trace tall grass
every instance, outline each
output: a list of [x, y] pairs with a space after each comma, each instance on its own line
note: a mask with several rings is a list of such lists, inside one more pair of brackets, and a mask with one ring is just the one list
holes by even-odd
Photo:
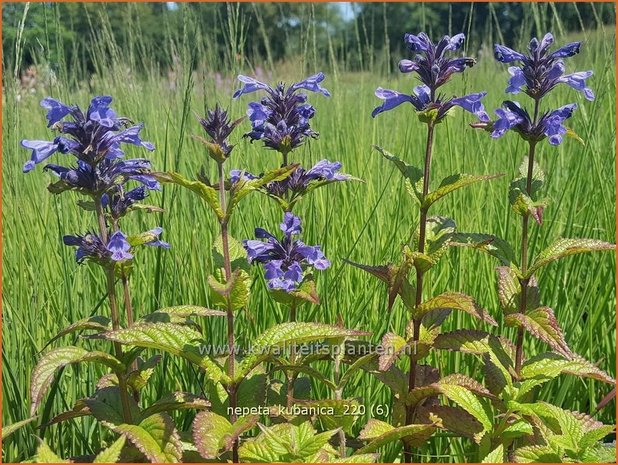
[[[301, 56], [284, 63], [248, 63], [245, 59], [244, 17], [232, 14], [224, 27], [230, 52], [221, 58], [208, 45], [209, 36], [189, 10], [182, 7], [183, 33], [163, 44], [144, 43], [139, 36], [139, 17], [135, 15], [131, 50], [119, 50], [110, 27], [92, 31], [89, 40], [97, 75], [85, 78], [82, 63], [46, 63], [49, 49], [72, 46], [54, 39], [54, 24], [61, 20], [56, 9], [49, 10], [48, 35], [40, 41], [39, 68], [56, 69], [34, 93], [24, 93], [11, 77], [20, 62], [4, 62], [2, 147], [3, 301], [2, 356], [3, 424], [27, 418], [29, 375], [48, 339], [73, 321], [105, 311], [103, 282], [96, 267], [75, 265], [73, 251], [61, 243], [62, 234], [81, 232], [93, 227], [90, 217], [77, 210], [72, 193], [57, 197], [45, 192], [51, 177], [39, 169], [26, 175], [20, 169], [29, 154], [18, 145], [21, 138], [44, 139], [49, 137], [39, 100], [46, 95], [85, 105], [92, 94], [113, 94], [117, 111], [147, 123], [143, 135], [158, 146], [152, 157], [155, 168], [196, 174], [203, 168], [214, 177], [215, 168], [199, 145], [188, 136], [200, 129], [190, 115], [218, 102], [230, 108], [232, 116], [244, 114], [246, 101], [231, 101], [231, 81], [216, 86], [212, 72], [223, 69], [225, 79], [239, 72], [252, 73], [256, 65], [276, 68], [273, 79], [299, 79], [321, 67], [330, 73], [325, 83], [333, 98], [314, 97], [317, 110], [315, 124], [321, 139], [308, 143], [296, 157], [308, 165], [323, 158], [342, 161], [345, 171], [366, 181], [323, 188], [299, 205], [307, 243], [320, 243], [334, 265], [318, 278], [321, 306], [301, 308], [298, 320], [335, 323], [341, 315], [346, 327], [370, 330], [376, 342], [390, 328], [402, 334], [407, 317], [400, 302], [388, 313], [383, 285], [343, 263], [343, 257], [364, 263], [382, 263], [396, 258], [402, 243], [408, 240], [417, 220], [401, 177], [370, 146], [377, 143], [411, 163], [420, 165], [424, 135], [410, 110], [401, 108], [371, 120], [370, 113], [376, 102], [373, 92], [378, 85], [408, 92], [413, 85], [408, 76], [388, 74], [380, 44], [358, 43], [358, 57], [363, 59], [363, 72], [346, 73], [346, 60], [331, 46], [326, 54], [318, 54], [311, 28], [312, 6], [307, 6], [307, 25], [295, 39], [307, 45]], [[570, 65], [578, 69], [593, 69], [597, 99], [590, 104], [565, 86], [553, 94], [552, 105], [574, 100], [580, 105], [571, 125], [586, 143], [568, 140], [556, 149], [541, 143], [538, 160], [547, 175], [547, 194], [554, 200], [546, 212], [543, 229], [533, 228], [531, 247], [537, 251], [557, 237], [592, 237], [612, 241], [615, 237], [615, 31], [607, 26], [566, 37], [561, 34], [559, 18], [548, 5], [531, 5], [521, 28], [521, 40], [551, 28], [559, 40], [583, 39], [583, 52]], [[162, 193], [152, 194], [151, 203], [164, 206], [165, 214], [131, 218], [124, 228], [137, 233], [161, 223], [172, 250], [150, 250], [140, 255], [133, 281], [136, 316], [175, 304], [209, 305], [206, 278], [213, 268], [210, 249], [218, 224], [202, 204], [187, 191], [166, 185]], [[435, 181], [451, 173], [506, 173], [505, 177], [455, 193], [441, 205], [440, 213], [455, 218], [461, 231], [489, 232], [518, 244], [519, 228], [506, 194], [524, 153], [524, 145], [512, 134], [497, 142], [467, 126], [470, 117], [461, 114], [437, 128], [434, 163]], [[615, 258], [610, 254], [572, 257], [552, 265], [539, 276], [543, 301], [553, 307], [572, 349], [615, 375]], [[428, 279], [429, 293], [456, 289], [474, 297], [498, 319], [494, 261], [470, 250], [452, 250], [453, 260], [444, 261]], [[65, 456], [94, 452], [108, 437], [88, 417], [38, 431], [31, 425], [14, 434], [3, 446], [2, 460], [12, 462], [27, 459], [37, 444], [34, 436], [43, 434], [53, 450]], [[479, 65], [454, 82], [447, 92], [487, 90], [487, 108], [496, 108], [504, 97], [507, 72], [491, 59], [490, 40], [501, 36], [498, 17], [483, 32], [467, 31], [473, 44], [482, 44], [467, 51], [479, 57]], [[238, 316], [238, 342], [244, 344], [269, 326], [286, 320], [286, 310], [271, 300], [256, 269], [250, 307]], [[606, 392], [606, 385], [565, 376], [545, 386], [538, 395], [566, 408], [592, 412]], [[68, 367], [45, 402], [41, 421], [72, 406], [75, 400], [88, 395], [102, 371], [95, 367]], [[165, 357], [144, 397], [148, 399], [173, 390], [207, 391], [203, 376], [181, 360]], [[254, 226], [274, 230], [281, 217], [275, 204], [256, 194], [247, 200], [229, 228], [236, 239], [252, 238]], [[419, 461], [471, 461], [469, 442], [438, 435], [420, 450]], [[275, 155], [239, 137], [231, 164], [259, 173], [280, 163]], [[361, 398], [365, 404], [390, 403], [389, 391], [369, 375], [360, 374], [346, 389], [345, 396]], [[430, 363], [447, 373], [459, 372], [477, 376], [480, 366], [470, 357], [435, 352]], [[161, 46], [177, 57], [172, 75], [148, 63], [148, 50]], [[225, 343], [224, 323], [209, 319], [203, 326], [214, 344]], [[459, 314], [448, 321], [445, 329], [479, 327], [479, 323]], [[597, 414], [599, 419], [614, 423], [614, 402]], [[188, 430], [192, 413], [178, 413], [179, 424]], [[525, 351], [537, 352], [542, 345], [527, 337]], [[315, 397], [328, 396], [323, 386], [313, 385]], [[382, 460], [393, 460], [396, 451], [388, 449]], [[138, 62], [149, 72], [134, 74]], [[391, 71], [399, 57], [389, 57]], [[455, 32], [466, 25], [452, 25]]]

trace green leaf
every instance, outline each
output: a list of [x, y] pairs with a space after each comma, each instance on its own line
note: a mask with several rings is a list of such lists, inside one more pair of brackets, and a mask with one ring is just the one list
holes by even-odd
[[483, 458], [482, 463], [504, 463], [504, 448], [502, 444], [499, 444], [496, 448], [491, 451], [488, 455]]
[[196, 316], [201, 317], [222, 316], [226, 316], [226, 312], [193, 305], [179, 305], [181, 306], [176, 306], [159, 309], [152, 313], [146, 315], [136, 322], [154, 323], [159, 322], [177, 322], [189, 317]]
[[541, 224], [543, 210], [546, 206], [547, 202], [544, 200], [539, 200], [537, 195], [543, 185], [544, 179], [544, 173], [539, 167], [537, 163], [534, 163], [532, 173], [530, 184], [530, 189], [528, 192], [528, 180], [529, 158], [525, 157], [519, 169], [520, 177], [511, 182], [509, 193], [509, 200], [515, 212], [523, 216], [532, 215], [539, 224]]
[[201, 334], [190, 327], [169, 323], [153, 323], [151, 324], [137, 324], [129, 328], [103, 333], [94, 337], [117, 342], [128, 345], [161, 350], [183, 358], [205, 370], [211, 381], [227, 383], [229, 379], [220, 366], [207, 355], [200, 346]]
[[395, 427], [383, 421], [375, 419], [370, 419], [363, 428], [358, 435], [358, 439], [365, 441], [375, 439], [389, 432], [393, 431]]
[[[515, 255], [510, 245], [505, 241], [495, 236], [486, 234], [476, 233], [463, 233], [459, 232], [452, 235], [451, 240], [451, 246], [470, 247], [482, 251], [499, 260], [502, 265], [515, 267], [516, 262]], [[513, 269], [517, 272], [516, 268]]]
[[419, 169], [406, 163], [402, 160], [376, 145], [372, 147], [380, 152], [387, 160], [392, 161], [406, 179], [406, 182], [408, 186], [408, 190], [418, 201], [421, 205], [423, 201], [422, 188], [423, 172]]
[[68, 463], [68, 460], [64, 460], [53, 452], [49, 447], [44, 440], [39, 440], [41, 441], [35, 456], [33, 460], [36, 463]]
[[[498, 276], [498, 295], [502, 309], [507, 314], [513, 313], [521, 311], [521, 285], [517, 273], [511, 267], [501, 266], [496, 268]], [[533, 275], [531, 276], [527, 286], [526, 311], [536, 309], [540, 303], [540, 296], [537, 282]]]
[[308, 302], [315, 305], [320, 305], [320, 300], [317, 291], [315, 282], [312, 275], [308, 274], [304, 279], [300, 286], [296, 289], [290, 292], [288, 292], [281, 290], [271, 290], [270, 293], [275, 301], [288, 305], [292, 305], [294, 303], [298, 305], [304, 302]]
[[102, 316], [91, 316], [91, 317], [80, 320], [65, 328], [45, 344], [44, 348], [48, 346], [63, 336], [79, 331], [86, 330], [91, 330], [104, 331], [110, 329], [111, 325], [110, 319]]
[[572, 255], [582, 253], [611, 250], [615, 250], [615, 244], [608, 243], [600, 240], [592, 239], [559, 239], [539, 254], [534, 263], [528, 270], [525, 277], [531, 277], [536, 271], [550, 263], [561, 258]]
[[461, 408], [445, 405], [430, 405], [417, 408], [417, 417], [422, 418], [423, 422], [431, 422], [432, 419], [436, 421], [440, 427], [457, 434], [471, 439], [478, 443], [482, 432], [483, 432], [483, 427], [478, 420]]
[[562, 459], [551, 446], [535, 445], [533, 446], [526, 446], [516, 449], [513, 454], [514, 461], [517, 463], [561, 463]]
[[45, 427], [75, 418], [91, 415], [90, 410], [86, 404], [85, 399], [78, 399], [75, 403], [72, 409], [61, 413], [57, 415], [52, 418], [46, 423], [40, 426]]
[[226, 282], [222, 275], [218, 278], [212, 275], [208, 277], [208, 282], [209, 286], [213, 291], [210, 295], [214, 305], [227, 309], [228, 302], [232, 310], [236, 311], [244, 308], [248, 304], [250, 293], [250, 278], [248, 272], [238, 267], [231, 275], [229, 282]]
[[591, 378], [611, 384], [615, 384], [615, 379], [582, 357], [576, 354], [572, 354], [568, 357], [555, 353], [552, 352], [540, 354], [524, 362], [521, 369], [521, 377], [524, 379], [552, 379], [563, 373], [570, 374], [578, 376]]
[[[87, 412], [111, 429], [114, 426], [120, 425], [124, 423], [124, 406], [120, 394], [120, 388], [116, 386], [98, 389], [93, 396], [77, 402], [74, 408], [74, 412], [79, 413], [84, 413], [84, 410], [75, 410], [81, 407], [82, 402], [87, 408]], [[140, 411], [136, 401], [133, 397], [128, 397], [127, 401], [132, 420], [138, 421], [140, 415]]]
[[[309, 418], [314, 416], [321, 422], [323, 429], [334, 430], [340, 428], [349, 434], [352, 434], [352, 429], [357, 419], [362, 413], [359, 408], [360, 404], [358, 399], [344, 399], [340, 400], [332, 399], [322, 399], [320, 400], [297, 400], [294, 405], [307, 410]], [[317, 413], [313, 415], [310, 410], [314, 408]]]
[[497, 327], [497, 322], [491, 317], [487, 311], [483, 309], [470, 297], [462, 293], [454, 292], [446, 292], [422, 303], [416, 310], [413, 315], [415, 319], [421, 318], [431, 311], [452, 310], [456, 310], [464, 312], [480, 320]]
[[37, 419], [39, 416], [34, 416], [27, 419], [19, 421], [9, 425], [2, 425], [2, 432], [1, 437], [3, 441], [19, 429]]
[[230, 199], [227, 208], [226, 215], [228, 218], [242, 199], [252, 192], [257, 190], [269, 183], [275, 181], [280, 181], [291, 175], [299, 165], [297, 164], [293, 164], [268, 171], [258, 178], [249, 180], [241, 180], [233, 185], [232, 189], [230, 191]]
[[[437, 427], [433, 424], [413, 424], [390, 429], [376, 437], [372, 437], [370, 442], [356, 451], [356, 454], [363, 454], [375, 452], [381, 447], [396, 441], [404, 439], [410, 444], [423, 444], [435, 431]], [[371, 425], [370, 430], [367, 434], [373, 434], [377, 429], [381, 429], [385, 430], [384, 422], [379, 422], [383, 425]], [[368, 424], [376, 420], [369, 420]]]
[[[137, 360], [138, 368], [130, 372], [127, 378], [127, 385], [137, 392], [144, 388], [154, 372], [154, 369], [161, 359], [161, 355], [156, 355], [145, 361], [140, 357]], [[116, 379], [116, 385], [117, 383], [117, 377]]]
[[389, 294], [388, 308], [391, 309], [397, 294], [400, 295], [406, 307], [410, 309], [414, 307], [414, 299], [415, 289], [405, 277], [406, 277], [411, 265], [414, 263], [414, 255], [405, 256], [401, 265], [397, 266], [392, 264], [382, 265], [366, 265], [357, 263], [344, 259], [345, 262], [355, 267], [363, 270], [371, 274], [387, 284], [388, 296]]
[[441, 393], [454, 402], [480, 422], [484, 429], [484, 431], [482, 432], [491, 430], [492, 426], [491, 411], [487, 403], [482, 401], [472, 392], [465, 387], [454, 385], [441, 385]]
[[194, 442], [200, 455], [207, 459], [216, 459], [223, 453], [232, 449], [233, 445], [242, 433], [253, 427], [257, 422], [258, 416], [253, 416], [241, 417], [233, 425], [225, 418], [212, 412], [205, 411], [198, 414], [193, 423], [193, 434]]
[[278, 357], [293, 345], [313, 341], [350, 338], [355, 338], [361, 336], [368, 335], [368, 333], [362, 331], [345, 329], [337, 326], [315, 323], [289, 322], [273, 326], [256, 338], [253, 342], [252, 353], [241, 362], [236, 377], [240, 379], [249, 372], [258, 364], [262, 361], [272, 357]]
[[[228, 248], [230, 257], [231, 267], [232, 271], [238, 268], [244, 269], [242, 270], [249, 272], [250, 266], [247, 260], [247, 255], [242, 243], [237, 240], [230, 235], [228, 235]], [[216, 268], [225, 268], [223, 242], [221, 234], [219, 234], [214, 241], [213, 246], [213, 260]]]
[[407, 341], [403, 338], [393, 333], [386, 333], [382, 339], [382, 343], [383, 353], [379, 354], [378, 364], [379, 370], [384, 371], [388, 370], [398, 357], [400, 353], [407, 345]]
[[[436, 265], [448, 249], [451, 244], [452, 237], [456, 230], [456, 223], [450, 218], [439, 216], [432, 216], [427, 218], [426, 223], [426, 231], [424, 247], [424, 253], [416, 251], [410, 253], [414, 261], [414, 265], [416, 269], [424, 272]], [[416, 249], [420, 250], [420, 226], [416, 228], [414, 235], [414, 245]]]
[[494, 179], [503, 176], [503, 174], [491, 175], [471, 175], [458, 173], [449, 176], [443, 179], [439, 187], [435, 190], [429, 193], [425, 198], [423, 203], [423, 207], [428, 208], [434, 203], [450, 193], [461, 188], [481, 181]]
[[479, 355], [490, 352], [492, 347], [491, 342], [496, 337], [486, 332], [478, 330], [462, 330], [457, 330], [440, 334], [436, 339], [433, 346], [438, 349], [448, 350]]
[[523, 436], [531, 435], [534, 433], [532, 425], [523, 419], [518, 419], [508, 425], [503, 431], [501, 435], [502, 439], [514, 439], [519, 438]]
[[118, 462], [123, 447], [124, 447], [126, 440], [126, 436], [120, 436], [113, 444], [106, 449], [100, 452], [94, 459], [93, 463], [114, 463]]
[[144, 418], [150, 416], [156, 413], [168, 412], [176, 410], [193, 409], [203, 410], [210, 407], [210, 402], [203, 397], [195, 395], [190, 393], [177, 391], [167, 394], [142, 411], [142, 417]]
[[111, 425], [110, 428], [115, 432], [124, 436], [134, 445], [139, 449], [150, 462], [155, 463], [176, 463], [180, 461], [182, 457], [182, 444], [178, 433], [170, 416], [164, 413], [157, 413], [146, 418], [139, 423], [139, 425], [129, 424]]
[[540, 307], [524, 314], [520, 313], [515, 313], [507, 315], [505, 319], [506, 324], [512, 326], [523, 327], [534, 336], [546, 343], [555, 351], [568, 357], [572, 353], [566, 342], [562, 331], [554, 314], [552, 309], [548, 307]]
[[334, 452], [328, 441], [338, 430], [316, 433], [310, 422], [305, 422], [297, 426], [289, 423], [277, 424], [268, 428], [260, 424], [261, 433], [257, 436], [242, 443], [239, 449], [239, 454], [241, 461], [265, 463], [283, 462], [287, 463], [314, 462], [313, 458], [321, 451]]
[[203, 199], [215, 213], [221, 221], [225, 216], [223, 211], [219, 202], [219, 194], [217, 190], [200, 181], [190, 181], [180, 174], [175, 172], [158, 172], [152, 174], [159, 182], [166, 183], [172, 183], [186, 188], [195, 193]]
[[70, 364], [86, 362], [94, 362], [102, 364], [117, 372], [122, 372], [125, 368], [123, 364], [111, 355], [103, 352], [95, 351], [89, 351], [76, 347], [71, 346], [58, 348], [46, 353], [39, 361], [35, 367], [31, 376], [30, 393], [31, 404], [30, 408], [31, 416], [35, 414], [37, 409], [53, 379], [55, 371]]

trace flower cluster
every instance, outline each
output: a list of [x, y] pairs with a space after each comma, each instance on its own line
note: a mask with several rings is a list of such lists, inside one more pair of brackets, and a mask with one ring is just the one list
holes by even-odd
[[500, 137], [507, 131], [511, 129], [517, 132], [526, 140], [537, 141], [547, 137], [550, 144], [554, 145], [558, 145], [562, 142], [563, 136], [567, 133], [567, 129], [564, 125], [564, 121], [572, 116], [573, 112], [576, 108], [576, 104], [571, 104], [565, 105], [555, 110], [547, 112], [541, 115], [537, 123], [533, 122], [528, 112], [520, 106], [517, 102], [505, 101], [502, 108], [496, 109], [498, 119], [492, 123], [492, 137], [496, 138]]
[[280, 227], [285, 235], [281, 241], [260, 227], [255, 229], [256, 238], [265, 240], [244, 240], [243, 245], [247, 253], [250, 264], [255, 262], [263, 264], [269, 289], [277, 289], [289, 292], [295, 291], [303, 280], [305, 269], [310, 266], [318, 270], [323, 270], [329, 267], [330, 263], [326, 258], [318, 245], [312, 247], [293, 237], [298, 236], [302, 232], [300, 219], [287, 211]]
[[468, 57], [451, 58], [447, 53], [456, 51], [462, 47], [465, 37], [462, 33], [452, 37], [444, 36], [437, 44], [433, 43], [424, 32], [417, 35], [406, 34], [404, 40], [409, 50], [416, 54], [413, 60], [404, 59], [399, 62], [399, 70], [404, 73], [416, 73], [423, 84], [415, 87], [412, 94], [407, 94], [378, 87], [374, 95], [383, 100], [383, 104], [373, 110], [372, 115], [374, 117], [381, 113], [392, 109], [406, 102], [411, 103], [418, 112], [429, 114], [435, 122], [441, 121], [453, 107], [457, 106], [476, 115], [482, 121], [490, 121], [480, 100], [487, 94], [485, 92], [475, 93], [461, 97], [448, 98], [444, 95], [436, 93], [437, 89], [447, 83], [453, 74], [460, 73], [475, 63], [475, 59]]
[[340, 162], [331, 162], [325, 159], [315, 164], [312, 168], [308, 169], [299, 166], [290, 176], [280, 181], [276, 181], [269, 183], [264, 187], [269, 194], [279, 197], [283, 197], [287, 195], [291, 197], [304, 194], [309, 186], [314, 183], [321, 182], [334, 182], [351, 180], [351, 176], [347, 174], [338, 173], [342, 165]]
[[261, 90], [265, 90], [268, 95], [259, 102], [249, 102], [247, 114], [253, 129], [245, 135], [253, 141], [262, 140], [266, 147], [286, 154], [303, 143], [307, 137], [315, 138], [319, 135], [310, 128], [310, 120], [315, 116], [315, 108], [307, 102], [307, 94], [298, 91], [302, 89], [319, 93], [325, 96], [330, 96], [329, 91], [319, 85], [326, 78], [321, 72], [288, 87], [280, 82], [275, 88], [249, 77], [241, 75], [237, 77], [243, 84], [242, 88], [236, 91], [233, 96], [238, 99], [241, 95]]
[[521, 67], [513, 66], [508, 69], [510, 77], [506, 93], [518, 93], [522, 90], [535, 101], [535, 111], [533, 117], [517, 102], [507, 100], [495, 112], [498, 118], [490, 124], [481, 123], [478, 127], [484, 127], [491, 131], [494, 138], [501, 137], [511, 128], [526, 140], [536, 142], [546, 138], [551, 145], [559, 145], [568, 131], [563, 122], [571, 116], [578, 105], [572, 104], [565, 105], [555, 110], [538, 114], [539, 101], [559, 84], [563, 83], [583, 93], [586, 99], [594, 101], [594, 92], [586, 86], [586, 79], [592, 75], [592, 71], [588, 71], [565, 74], [564, 58], [573, 56], [579, 52], [581, 44], [577, 42], [570, 43], [550, 53], [550, 48], [554, 41], [552, 34], [547, 33], [540, 42], [536, 37], [531, 40], [528, 47], [528, 55], [513, 50], [505, 46], [496, 44], [494, 54], [496, 59], [503, 63], [521, 62]]
[[206, 118], [198, 117], [200, 124], [211, 139], [210, 141], [204, 141], [208, 147], [211, 157], [220, 162], [228, 158], [233, 148], [229, 143], [228, 138], [237, 125], [241, 122], [243, 118], [231, 121], [227, 112], [218, 105], [216, 105], [214, 110], [208, 110]]
[[511, 76], [506, 93], [518, 93], [523, 90], [533, 99], [540, 99], [553, 89], [559, 84], [563, 83], [583, 93], [586, 99], [594, 101], [594, 92], [586, 86], [586, 80], [593, 75], [592, 71], [587, 71], [565, 74], [565, 67], [563, 58], [571, 57], [579, 53], [581, 42], [573, 42], [559, 48], [555, 52], [549, 53], [550, 48], [554, 41], [553, 34], [547, 33], [540, 42], [537, 38], [533, 38], [528, 45], [529, 54], [525, 55], [500, 44], [495, 44], [494, 56], [499, 62], [506, 63], [520, 62], [521, 66], [513, 66], [508, 69]]
[[[150, 151], [154, 150], [153, 144], [142, 140], [139, 135], [144, 124], [133, 125], [127, 117], [119, 117], [110, 106], [113, 99], [109, 96], [97, 96], [92, 99], [86, 113], [76, 105], [69, 106], [48, 96], [41, 101], [41, 106], [47, 110], [46, 118], [49, 126], [61, 133], [53, 141], [23, 140], [22, 146], [32, 151], [31, 159], [25, 163], [23, 171], [27, 173], [56, 153], [69, 154], [75, 157], [75, 166], [65, 166], [49, 163], [44, 166], [44, 171], [50, 171], [60, 179], [47, 188], [53, 193], [59, 193], [69, 190], [74, 190], [92, 197], [117, 225], [117, 220], [126, 214], [129, 208], [147, 196], [147, 191], [160, 189], [159, 183], [151, 173], [151, 162], [145, 158], [124, 159], [123, 144], [140, 146]], [[76, 258], [79, 263], [88, 257], [102, 264], [107, 264], [132, 258], [126, 237], [120, 230], [111, 234], [107, 243], [91, 232], [81, 236], [64, 236], [65, 244], [78, 247]], [[130, 181], [136, 181], [140, 186], [128, 190], [126, 184]], [[168, 247], [167, 243], [154, 240], [147, 244]], [[158, 228], [149, 232], [157, 236], [163, 231]]]

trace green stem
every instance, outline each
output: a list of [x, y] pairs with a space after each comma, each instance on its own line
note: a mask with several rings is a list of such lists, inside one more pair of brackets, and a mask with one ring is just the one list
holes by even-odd
[[[115, 286], [115, 277], [114, 264], [104, 267], [107, 279], [107, 293], [110, 306], [110, 310], [113, 330], [115, 331], [120, 329], [120, 321], [116, 291]], [[126, 423], [132, 423], [132, 418], [125, 376], [121, 373], [117, 373], [123, 416]], [[106, 246], [109, 238], [101, 197], [95, 199], [96, 213], [100, 231], [101, 239]], [[120, 360], [123, 356], [123, 350], [120, 343], [114, 342], [113, 344], [116, 356]]]
[[[424, 166], [423, 191], [423, 198], [427, 196], [429, 190], [431, 159], [432, 155], [434, 132], [434, 123], [430, 122], [428, 125]], [[416, 385], [417, 364], [416, 353], [416, 346], [420, 337], [421, 319], [413, 319], [413, 338], [414, 350], [410, 352], [410, 367], [408, 379], [408, 390], [412, 391]], [[422, 206], [420, 211], [419, 232], [419, 244], [418, 248], [420, 253], [424, 253], [427, 224], [427, 219], [428, 209]], [[415, 305], [418, 307], [422, 302], [423, 284], [424, 272], [417, 267], [416, 272], [416, 286]], [[404, 454], [403, 458], [405, 463], [413, 463], [412, 449], [408, 445], [404, 444]], [[406, 410], [406, 425], [412, 424], [415, 412], [414, 408], [408, 407]]]
[[[234, 321], [234, 315], [230, 300], [228, 297], [226, 310], [227, 316], [227, 334], [229, 355], [228, 358], [228, 375], [232, 381], [235, 377], [235, 344]], [[227, 214], [220, 222], [220, 226], [222, 242], [225, 278], [227, 283], [231, 281], [232, 274], [229, 244], [228, 219]], [[230, 418], [231, 424], [237, 421], [236, 407], [237, 409], [237, 386], [234, 381], [228, 387], [229, 406], [231, 411]], [[219, 197], [222, 211], [226, 213], [225, 176], [223, 162], [218, 162], [219, 182]], [[239, 445], [237, 440], [233, 443], [232, 454], [232, 460], [235, 464], [239, 462], [238, 449]]]
[[[287, 387], [287, 397], [286, 406], [289, 411], [294, 403], [294, 387], [296, 376], [294, 372], [290, 371], [287, 376], [288, 380]], [[296, 309], [297, 305], [295, 299], [290, 307], [290, 322], [296, 322]], [[296, 363], [296, 353], [297, 355], [295, 344], [291, 345], [290, 361], [292, 365]]]
[[[522, 218], [521, 260], [521, 270], [524, 275], [527, 273], [528, 265], [528, 233], [529, 219], [530, 215], [527, 211]], [[524, 327], [520, 326], [517, 333], [515, 361], [515, 376], [519, 379], [523, 358], [523, 346], [525, 331]], [[536, 143], [533, 139], [529, 144], [528, 162], [526, 184], [526, 195], [531, 196]], [[527, 307], [527, 299], [529, 279], [521, 279], [520, 284], [521, 291], [520, 298], [520, 305], [519, 312], [525, 314]], [[537, 125], [539, 112], [539, 100], [535, 99], [534, 115], [533, 120], [533, 127]]]

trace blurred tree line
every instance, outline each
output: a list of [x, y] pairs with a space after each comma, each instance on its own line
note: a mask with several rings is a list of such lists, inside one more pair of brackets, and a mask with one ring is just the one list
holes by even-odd
[[209, 60], [210, 69], [221, 70], [264, 64], [272, 68], [276, 63], [301, 57], [315, 64], [336, 66], [349, 70], [363, 70], [392, 65], [390, 56], [401, 56], [403, 49], [402, 37], [405, 32], [427, 31], [432, 37], [464, 31], [470, 39], [467, 46], [476, 47], [498, 41], [516, 45], [525, 38], [551, 30], [560, 35], [570, 31], [614, 26], [616, 9], [613, 3], [355, 3], [348, 4], [276, 3], [35, 3], [28, 4], [2, 2], [2, 32], [3, 66], [11, 72], [16, 61], [22, 70], [31, 64], [42, 62], [84, 75], [97, 71], [97, 61], [120, 59], [139, 69], [145, 67], [166, 70], [172, 68], [183, 53], [200, 54], [192, 61]]

